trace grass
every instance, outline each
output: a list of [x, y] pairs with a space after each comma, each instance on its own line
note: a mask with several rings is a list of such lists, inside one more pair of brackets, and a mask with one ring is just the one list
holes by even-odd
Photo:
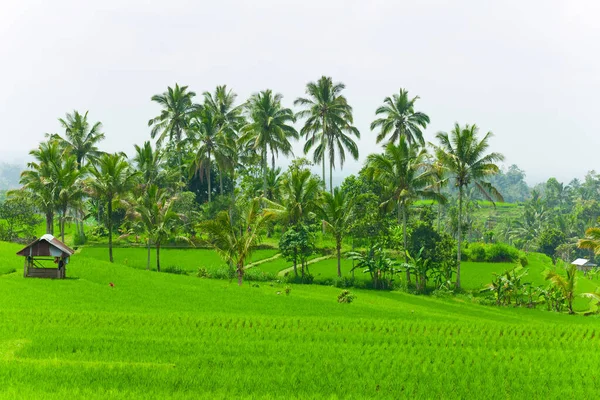
[[[198, 268], [205, 268], [210, 271], [213, 271], [227, 266], [222, 259], [214, 250], [208, 249], [176, 249], [162, 248], [160, 253], [161, 261], [161, 268], [177, 267], [189, 273], [194, 273], [198, 271]], [[113, 248], [113, 255], [115, 262], [138, 269], [146, 269], [147, 263], [147, 250], [144, 248]], [[108, 247], [86, 247], [81, 250], [81, 254], [91, 258], [108, 261]], [[278, 251], [274, 249], [258, 249], [253, 252], [251, 258], [250, 262], [253, 262], [274, 256]], [[151, 269], [156, 271], [156, 252], [154, 248], [151, 251]]]
[[[495, 399], [518, 398], [593, 398], [600, 389], [596, 367], [600, 361], [598, 349], [599, 317], [572, 316], [522, 308], [501, 308], [477, 305], [464, 296], [445, 299], [401, 293], [353, 290], [357, 297], [352, 304], [340, 304], [335, 300], [341, 289], [316, 285], [290, 285], [290, 295], [284, 293], [285, 286], [275, 283], [245, 284], [241, 287], [226, 281], [152, 272], [95, 259], [92, 249], [84, 249], [68, 264], [66, 280], [25, 279], [17, 272], [0, 276], [0, 398], [88, 399], [279, 398], [418, 398], [478, 398]], [[20, 268], [23, 260], [13, 254], [21, 247], [0, 243], [0, 258], [3, 268]], [[335, 273], [335, 258], [312, 265], [311, 272]], [[179, 250], [172, 255], [180, 257], [196, 253]], [[465, 267], [465, 280], [477, 266]], [[490, 272], [476, 271], [482, 279]]]

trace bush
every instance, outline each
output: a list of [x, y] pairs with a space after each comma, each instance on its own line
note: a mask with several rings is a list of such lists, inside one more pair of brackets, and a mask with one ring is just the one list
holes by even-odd
[[354, 300], [355, 296], [348, 290], [344, 290], [338, 295], [337, 299], [338, 303], [350, 303]]
[[471, 261], [478, 262], [482, 262], [487, 260], [486, 247], [487, 246], [481, 243], [474, 243], [469, 246], [467, 253], [468, 259]]
[[265, 272], [257, 268], [250, 268], [244, 272], [244, 279], [248, 281], [253, 281], [264, 282], [274, 280], [277, 278], [275, 274], [271, 273]]
[[162, 272], [167, 273], [181, 275], [187, 275], [187, 271], [186, 271], [180, 267], [176, 266], [169, 266], [167, 267], [162, 269]]
[[345, 277], [336, 278], [334, 282], [334, 286], [338, 288], [347, 288], [354, 287], [355, 283], [355, 279], [351, 277], [349, 277], [343, 276]]
[[[296, 276], [292, 273], [288, 273], [284, 278], [285, 283], [304, 284], [312, 284], [315, 280], [314, 276], [313, 275], [309, 273], [305, 273], [304, 278], [300, 275]], [[321, 283], [319, 282], [314, 282], [317, 283]]]
[[210, 273], [206, 268], [202, 267], [200, 267], [199, 269], [198, 267], [197, 277], [202, 278], [211, 278], [211, 274]]
[[520, 259], [519, 251], [515, 248], [511, 246], [507, 245], [503, 243], [496, 243], [488, 246], [486, 250], [486, 261], [491, 262], [515, 262]]
[[529, 264], [528, 261], [527, 257], [524, 255], [520, 255], [519, 260], [520, 263], [522, 267], [526, 267]]

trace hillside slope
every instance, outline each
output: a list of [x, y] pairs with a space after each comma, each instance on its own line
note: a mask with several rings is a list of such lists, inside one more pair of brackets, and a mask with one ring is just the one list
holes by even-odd
[[22, 260], [14, 255], [15, 247], [0, 243], [0, 261], [18, 270], [0, 277], [0, 397], [5, 398], [323, 398], [523, 398], [590, 397], [600, 390], [595, 367], [600, 360], [598, 318], [571, 317], [536, 310], [483, 307], [457, 299], [445, 300], [393, 292], [352, 291], [358, 295], [352, 304], [340, 304], [335, 300], [341, 289], [318, 286], [292, 286], [288, 297], [279, 284], [238, 287], [230, 282], [150, 272], [76, 255], [69, 264], [67, 281], [24, 279], [19, 271]]

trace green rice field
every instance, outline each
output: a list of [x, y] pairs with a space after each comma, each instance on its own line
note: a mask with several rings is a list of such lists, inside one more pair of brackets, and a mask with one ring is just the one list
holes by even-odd
[[[447, 298], [352, 289], [357, 298], [350, 304], [337, 303], [338, 288], [318, 285], [286, 285], [272, 282], [239, 286], [228, 281], [146, 271], [136, 265], [121, 264], [127, 257], [116, 250], [117, 263], [111, 264], [85, 249], [71, 258], [66, 280], [24, 279], [21, 272], [22, 258], [13, 255], [21, 246], [0, 243], [0, 317], [0, 398], [69, 399], [234, 399], [356, 399], [371, 398], [394, 399], [514, 399], [594, 398], [600, 390], [597, 366], [600, 362], [600, 318], [572, 316], [533, 309], [492, 307], [475, 304], [466, 296]], [[465, 264], [465, 281], [472, 285], [491, 274], [490, 267]], [[181, 254], [173, 252], [173, 261], [189, 257], [184, 249]]]

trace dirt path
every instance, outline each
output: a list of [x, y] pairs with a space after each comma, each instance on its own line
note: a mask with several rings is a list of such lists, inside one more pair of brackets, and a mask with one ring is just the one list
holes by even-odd
[[275, 260], [281, 257], [281, 253], [277, 253], [277, 254], [269, 258], [263, 259], [247, 265], [244, 268], [244, 270], [254, 267], [267, 262]]
[[[328, 259], [335, 257], [335, 255], [326, 255], [328, 256], [324, 256], [313, 259], [307, 262], [307, 265], [309, 265]], [[285, 274], [294, 270], [293, 266], [292, 266], [278, 272], [277, 276], [285, 276]]]

